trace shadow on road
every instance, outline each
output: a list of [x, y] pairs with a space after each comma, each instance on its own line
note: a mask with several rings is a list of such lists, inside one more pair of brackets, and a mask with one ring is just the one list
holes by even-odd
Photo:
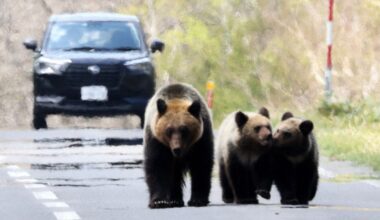
[[142, 138], [108, 138], [96, 140], [97, 139], [91, 139], [71, 138], [44, 138], [40, 139], [34, 139], [33, 142], [36, 143], [67, 143], [67, 146], [64, 146], [64, 148], [78, 147], [89, 146], [97, 146], [101, 145], [114, 146], [137, 145], [141, 145], [143, 140]]

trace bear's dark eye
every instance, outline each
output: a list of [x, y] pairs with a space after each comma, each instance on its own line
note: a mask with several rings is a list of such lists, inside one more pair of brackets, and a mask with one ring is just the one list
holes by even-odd
[[261, 126], [256, 126], [255, 128], [254, 126], [254, 130], [256, 133], [260, 133], [259, 132], [261, 128]]
[[174, 131], [174, 129], [172, 128], [167, 128], [165, 132], [165, 134], [167, 137], [171, 137]]
[[288, 139], [288, 138], [292, 137], [292, 133], [288, 132], [283, 132], [283, 134], [284, 138]]

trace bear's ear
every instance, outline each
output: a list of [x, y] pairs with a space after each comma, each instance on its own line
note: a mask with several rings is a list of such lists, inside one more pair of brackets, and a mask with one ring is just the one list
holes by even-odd
[[292, 113], [290, 112], [285, 112], [282, 116], [281, 121], [283, 121], [288, 119], [294, 117]]
[[238, 127], [241, 128], [245, 125], [248, 120], [248, 116], [242, 112], [240, 111], [238, 111], [235, 116], [235, 121]]
[[158, 99], [156, 105], [157, 103], [157, 109], [159, 113], [159, 115], [162, 115], [166, 112], [167, 108], [166, 102], [162, 99]]
[[313, 129], [314, 126], [313, 125], [312, 121], [308, 120], [306, 120], [302, 122], [301, 123], [299, 126], [299, 128], [303, 134], [305, 136], [309, 135]]
[[260, 107], [259, 114], [260, 114], [268, 118], [269, 119], [270, 119], [270, 115], [268, 109], [264, 107], [262, 107], [261, 109]]
[[199, 118], [201, 109], [201, 106], [199, 101], [193, 101], [193, 102], [188, 108], [188, 112], [194, 116], [194, 117]]

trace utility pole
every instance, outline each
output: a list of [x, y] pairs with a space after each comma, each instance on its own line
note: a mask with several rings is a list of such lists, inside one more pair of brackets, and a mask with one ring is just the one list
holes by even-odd
[[327, 35], [326, 39], [327, 47], [327, 65], [325, 73], [325, 99], [328, 103], [329, 102], [331, 101], [332, 91], [332, 51], [333, 31], [333, 12], [334, 0], [329, 0], [329, 12], [327, 24]]

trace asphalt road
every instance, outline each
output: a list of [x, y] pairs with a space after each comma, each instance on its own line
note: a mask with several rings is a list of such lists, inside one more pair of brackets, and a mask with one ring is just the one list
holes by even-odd
[[[171, 209], [151, 210], [147, 208], [148, 199], [147, 188], [144, 182], [142, 168], [142, 149], [141, 142], [142, 132], [138, 130], [112, 130], [83, 129], [77, 130], [19, 131], [0, 131], [0, 219], [9, 220], [35, 220], [56, 219], [63, 220], [86, 219], [99, 219], [103, 220], [120, 219], [209, 219], [302, 219], [380, 219], [380, 183], [378, 174], [367, 168], [353, 166], [349, 163], [333, 161], [322, 158], [320, 173], [322, 177], [316, 197], [308, 208], [296, 207], [286, 207], [279, 205], [278, 193], [273, 188], [271, 200], [260, 200], [261, 205], [225, 205], [221, 200], [221, 193], [217, 178], [213, 178], [213, 183], [210, 206], [201, 208], [191, 208], [187, 207]], [[189, 189], [186, 188], [186, 202], [189, 197]]]

